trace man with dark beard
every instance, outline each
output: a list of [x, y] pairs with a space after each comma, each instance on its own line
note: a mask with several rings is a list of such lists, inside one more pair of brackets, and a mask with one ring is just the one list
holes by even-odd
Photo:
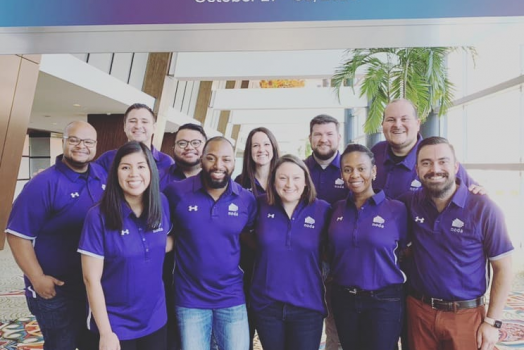
[[201, 169], [201, 158], [204, 145], [207, 140], [207, 136], [202, 126], [196, 124], [188, 123], [179, 127], [175, 135], [175, 139], [173, 147], [173, 152], [175, 163], [168, 168], [163, 169], [159, 169], [160, 187], [161, 192], [171, 181], [179, 181], [198, 174]]
[[[341, 138], [340, 131], [340, 125], [338, 120], [328, 115], [323, 114], [317, 116], [310, 121], [310, 132], [309, 139], [313, 154], [308, 157], [305, 161], [316, 189], [318, 198], [326, 201], [332, 204], [347, 197], [348, 191], [344, 184], [340, 166], [340, 159], [339, 146]], [[328, 311], [328, 315], [325, 321], [326, 343], [325, 350], [339, 350], [339, 341], [337, 332], [331, 309], [331, 289], [330, 276], [325, 281], [326, 287], [326, 296]], [[323, 273], [328, 274], [329, 267], [325, 265]]]
[[[412, 227], [412, 238], [413, 266], [409, 280], [410, 289], [407, 301], [408, 335], [410, 348], [420, 350], [440, 349], [445, 350], [487, 350], [492, 349], [499, 337], [500, 319], [512, 281], [511, 256], [512, 247], [501, 211], [488, 197], [472, 194], [461, 179], [456, 177], [459, 167], [453, 148], [444, 137], [432, 137], [420, 141], [417, 152], [416, 168], [423, 190], [407, 193], [399, 198], [408, 206], [408, 217]], [[493, 279], [487, 311], [485, 305], [485, 293], [489, 283], [487, 267], [488, 260], [493, 270]]]
[[6, 229], [7, 238], [17, 263], [23, 271], [26, 288], [25, 293], [29, 310], [36, 317], [45, 341], [44, 349], [60, 350], [89, 349], [98, 348], [98, 340], [87, 328], [87, 298], [82, 276], [80, 256], [77, 252], [82, 226], [88, 209], [100, 200], [104, 191], [106, 182], [106, 174], [103, 168], [92, 162], [96, 153], [97, 133], [90, 124], [80, 121], [75, 121], [68, 124], [64, 130], [62, 144], [64, 153], [57, 157], [54, 165], [35, 176], [24, 188], [14, 203]]
[[175, 240], [175, 257], [174, 282], [175, 310], [182, 349], [201, 350], [209, 350], [212, 336], [221, 350], [244, 350], [249, 348], [249, 331], [243, 284], [243, 274], [239, 267], [240, 257], [240, 234], [253, 226], [256, 213], [256, 201], [252, 194], [230, 179], [234, 168], [235, 159], [233, 145], [225, 137], [214, 137], [205, 144], [202, 157], [202, 169], [200, 175], [169, 184], [164, 192], [169, 200]]

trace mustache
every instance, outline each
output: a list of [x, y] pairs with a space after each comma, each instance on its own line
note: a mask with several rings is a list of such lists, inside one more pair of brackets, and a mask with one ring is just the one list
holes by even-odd
[[426, 179], [428, 179], [435, 176], [447, 177], [445, 178], [449, 177], [449, 174], [445, 172], [432, 172], [427, 174], [423, 177]]

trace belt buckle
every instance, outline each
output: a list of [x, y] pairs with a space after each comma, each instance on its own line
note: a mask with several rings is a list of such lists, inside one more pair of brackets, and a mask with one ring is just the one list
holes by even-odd
[[436, 308], [434, 303], [436, 302], [434, 301], [440, 302], [444, 301], [442, 300], [444, 299], [432, 298], [431, 299], [431, 308], [437, 310], [437, 308]]

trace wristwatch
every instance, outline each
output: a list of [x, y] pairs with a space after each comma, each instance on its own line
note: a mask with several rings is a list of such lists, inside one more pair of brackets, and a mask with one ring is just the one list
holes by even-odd
[[502, 321], [493, 319], [494, 318], [486, 317], [484, 318], [484, 322], [496, 328], [500, 329], [502, 326]]

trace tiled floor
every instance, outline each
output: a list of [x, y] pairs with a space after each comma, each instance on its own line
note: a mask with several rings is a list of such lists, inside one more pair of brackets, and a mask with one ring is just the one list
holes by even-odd
[[[0, 350], [31, 350], [42, 349], [42, 340], [36, 323], [27, 309], [25, 298], [22, 293], [23, 285], [22, 274], [14, 261], [8, 246], [0, 253]], [[509, 298], [504, 314], [505, 325], [502, 331], [502, 340], [497, 346], [498, 350], [524, 350], [524, 250], [521, 246], [514, 253], [514, 268], [516, 274], [512, 289], [513, 291]], [[259, 343], [255, 341], [255, 350], [263, 350]], [[325, 346], [322, 342], [320, 350]]]

